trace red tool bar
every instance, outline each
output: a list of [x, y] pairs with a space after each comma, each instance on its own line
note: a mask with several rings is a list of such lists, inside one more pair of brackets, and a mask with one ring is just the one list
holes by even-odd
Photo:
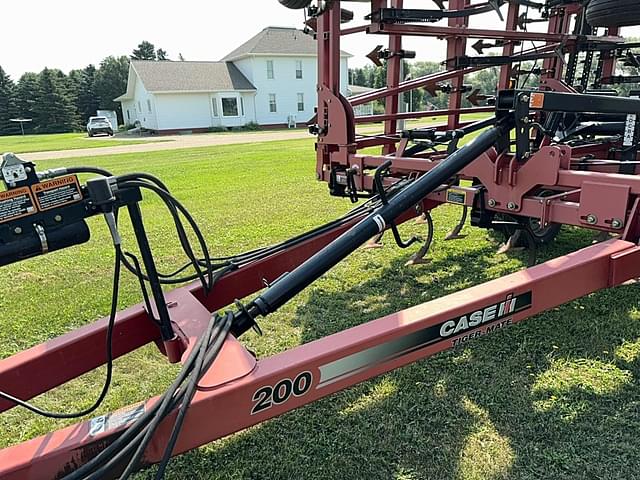
[[[188, 412], [175, 454], [181, 453], [279, 415], [373, 377], [490, 333], [541, 312], [604, 288], [612, 287], [640, 275], [640, 247], [622, 240], [610, 240], [546, 262], [542, 264], [364, 324], [259, 361], [253, 371], [244, 377], [215, 388], [200, 389]], [[54, 472], [69, 472], [97, 454], [127, 426], [120, 424], [113, 428], [96, 429], [90, 434], [91, 422], [84, 422], [0, 451], [0, 478], [7, 480], [55, 478]], [[152, 463], [159, 460], [171, 430], [172, 418], [167, 418], [158, 431], [146, 455], [146, 461]], [[146, 403], [147, 409], [157, 398]], [[221, 367], [215, 363], [211, 370]]]
[[495, 107], [477, 107], [473, 108], [462, 108], [454, 110], [437, 110], [417, 112], [407, 112], [392, 114], [381, 114], [356, 117], [354, 122], [357, 124], [378, 122], [388, 120], [413, 119], [429, 117], [443, 116], [453, 114], [489, 113], [495, 111]]
[[[65, 383], [106, 363], [105, 345], [108, 322], [106, 318], [57, 338], [16, 354], [0, 361], [0, 384], [3, 390], [23, 400], [27, 400]], [[236, 298], [242, 298], [264, 288], [264, 280], [273, 281], [311, 256], [356, 223], [357, 219], [312, 239], [244, 267], [221, 278], [209, 296], [205, 296], [199, 283], [184, 287], [212, 312], [231, 304]], [[118, 358], [160, 338], [157, 326], [148, 318], [143, 304], [139, 304], [117, 314], [114, 330], [114, 358]], [[13, 408], [13, 403], [0, 400], [0, 412]], [[172, 316], [172, 321], [181, 329], [181, 319]]]
[[[372, 24], [369, 28], [368, 33], [375, 34], [405, 35], [416, 36], [449, 37], [460, 36], [468, 38], [489, 39], [521, 41], [533, 41], [561, 43], [568, 45], [576, 41], [578, 37], [574, 35], [570, 35], [540, 32], [479, 29], [464, 27], [454, 27], [408, 24]], [[591, 36], [586, 36], [584, 40], [591, 41], [601, 41], [606, 40], [614, 42], [624, 40], [619, 37], [610, 37], [606, 38]]]
[[348, 98], [350, 105], [355, 106], [365, 104], [377, 100], [425, 86], [426, 85], [448, 80], [457, 76], [462, 73], [466, 75], [483, 69], [485, 67], [475, 67], [457, 71], [439, 72], [431, 74], [412, 80], [401, 82], [396, 88], [386, 87], [378, 89], [359, 95]]

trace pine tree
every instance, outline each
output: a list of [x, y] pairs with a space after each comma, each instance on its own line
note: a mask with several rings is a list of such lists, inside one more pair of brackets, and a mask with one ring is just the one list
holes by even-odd
[[359, 68], [356, 68], [355, 71], [354, 77], [353, 79], [354, 85], [365, 86], [366, 86], [366, 80], [365, 75], [363, 69]]
[[124, 123], [121, 105], [119, 102], [114, 102], [114, 99], [126, 92], [129, 68], [129, 60], [126, 56], [116, 57], [111, 56], [106, 58], [101, 62], [100, 67], [95, 76], [94, 89], [95, 94], [99, 100], [99, 107], [103, 109], [116, 110], [120, 124]]
[[99, 107], [99, 99], [95, 89], [95, 80], [97, 71], [94, 65], [88, 65], [81, 73], [81, 80], [79, 86], [77, 100], [77, 107], [82, 124], [87, 124], [89, 117], [96, 115], [96, 113]]
[[[19, 80], [16, 89], [16, 104], [17, 116], [28, 119], [34, 119], [35, 115], [35, 106], [38, 101], [39, 92], [38, 75], [31, 72], [29, 72], [24, 74]], [[30, 131], [34, 129], [35, 125], [32, 122], [24, 124], [25, 129]]]
[[63, 83], [62, 78], [56, 71], [45, 68], [38, 76], [38, 81], [39, 97], [37, 102], [34, 106], [34, 121], [37, 133], [60, 133], [73, 131], [77, 123], [74, 106]]
[[15, 85], [9, 75], [0, 67], [0, 135], [6, 135], [19, 133], [20, 129], [19, 125], [10, 121], [16, 115], [15, 94]]
[[155, 60], [157, 59], [155, 47], [153, 44], [147, 41], [144, 41], [139, 44], [137, 49], [134, 49], [132, 53], [131, 58], [135, 60]]
[[157, 49], [156, 53], [156, 57], [158, 61], [169, 61], [168, 54], [166, 50], [161, 49]]

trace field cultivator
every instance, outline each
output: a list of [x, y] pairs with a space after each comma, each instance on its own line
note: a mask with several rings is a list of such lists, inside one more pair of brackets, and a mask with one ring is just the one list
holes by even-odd
[[[158, 479], [171, 457], [254, 425], [391, 370], [467, 342], [593, 292], [613, 287], [640, 276], [640, 177], [637, 172], [640, 131], [640, 99], [621, 95], [612, 86], [633, 84], [638, 78], [617, 74], [618, 63], [640, 64], [632, 44], [619, 35], [621, 26], [640, 23], [640, 6], [636, 1], [490, 0], [480, 3], [470, 0], [425, 2], [430, 8], [404, 8], [403, 0], [360, 1], [371, 8], [363, 23], [352, 27], [348, 1], [279, 0], [285, 7], [305, 9], [307, 31], [318, 39], [318, 108], [310, 129], [317, 138], [317, 177], [328, 184], [330, 193], [360, 204], [346, 216], [283, 243], [224, 258], [212, 258], [195, 220], [161, 180], [147, 174], [114, 175], [100, 168], [78, 167], [43, 171], [11, 154], [4, 155], [1, 169], [6, 191], [0, 193], [0, 263], [4, 265], [89, 241], [88, 216], [103, 216], [112, 235], [115, 255], [112, 313], [107, 318], [0, 361], [0, 411], [25, 407], [37, 414], [59, 418], [87, 417], [107, 395], [114, 359], [154, 342], [171, 363], [183, 363], [182, 371], [164, 395], [100, 416], [0, 451], [0, 478], [8, 480], [127, 478], [141, 467], [159, 462]], [[422, 215], [431, 234], [412, 259], [418, 264], [428, 252], [433, 231], [432, 210], [443, 204], [459, 205], [462, 220], [452, 228], [450, 238], [457, 238], [466, 224], [505, 233], [508, 248], [520, 245], [533, 251], [554, 238], [561, 225], [577, 226], [607, 235], [608, 240], [512, 274], [375, 320], [264, 359], [256, 358], [239, 340], [249, 329], [259, 330], [259, 319], [274, 312], [359, 247], [390, 230], [398, 247], [419, 249], [418, 239], [403, 240], [397, 225]], [[376, 64], [386, 65], [387, 86], [347, 99], [340, 92], [340, 38], [360, 34], [388, 40], [388, 47], [377, 46], [370, 55]], [[141, 205], [143, 190], [157, 195], [167, 207], [188, 261], [183, 269], [170, 275], [159, 273], [146, 234]], [[104, 389], [93, 407], [70, 415], [42, 411], [28, 401], [106, 363], [108, 374]], [[403, 48], [403, 36], [441, 38], [448, 50], [442, 72], [405, 80], [402, 62], [417, 55]], [[441, 111], [404, 112], [403, 94], [418, 89], [449, 95], [449, 108]], [[122, 312], [116, 312], [121, 267], [139, 278], [144, 301]], [[493, 93], [466, 87], [472, 74], [487, 68], [499, 68], [498, 89]], [[124, 251], [119, 231], [125, 211], [134, 231], [141, 259]], [[384, 100], [384, 113], [355, 117], [354, 106]], [[405, 121], [441, 116], [442, 124], [401, 129]], [[473, 22], [490, 14], [504, 22], [501, 29], [478, 28]], [[357, 125], [379, 122], [379, 134], [356, 134]], [[484, 120], [464, 121], [467, 113], [484, 113]], [[187, 230], [194, 232], [199, 248], [192, 247]], [[547, 31], [527, 29], [530, 24], [545, 25]], [[484, 50], [497, 48], [501, 55], [484, 55]], [[83, 185], [77, 174], [94, 175]], [[467, 54], [471, 40], [478, 55]], [[185, 285], [169, 291], [163, 288], [170, 284]]]

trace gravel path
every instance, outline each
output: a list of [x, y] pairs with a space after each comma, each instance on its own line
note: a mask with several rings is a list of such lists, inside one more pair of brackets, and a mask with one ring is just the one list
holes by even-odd
[[[52, 159], [110, 155], [129, 153], [158, 151], [224, 145], [251, 143], [297, 139], [312, 138], [304, 128], [295, 130], [267, 132], [253, 132], [226, 134], [201, 134], [152, 137], [148, 140], [166, 140], [161, 142], [152, 142], [139, 144], [70, 150], [30, 153], [19, 154], [22, 159], [33, 161]], [[133, 141], [139, 138], [132, 138]]]

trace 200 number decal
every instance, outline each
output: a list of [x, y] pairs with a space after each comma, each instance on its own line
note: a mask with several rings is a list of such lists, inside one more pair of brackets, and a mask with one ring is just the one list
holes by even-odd
[[311, 388], [313, 377], [311, 372], [306, 371], [301, 373], [294, 379], [283, 379], [273, 386], [263, 386], [254, 393], [252, 400], [256, 402], [251, 412], [251, 415], [255, 414], [270, 408], [274, 405], [279, 405], [284, 403], [292, 396], [299, 397], [307, 393]]

